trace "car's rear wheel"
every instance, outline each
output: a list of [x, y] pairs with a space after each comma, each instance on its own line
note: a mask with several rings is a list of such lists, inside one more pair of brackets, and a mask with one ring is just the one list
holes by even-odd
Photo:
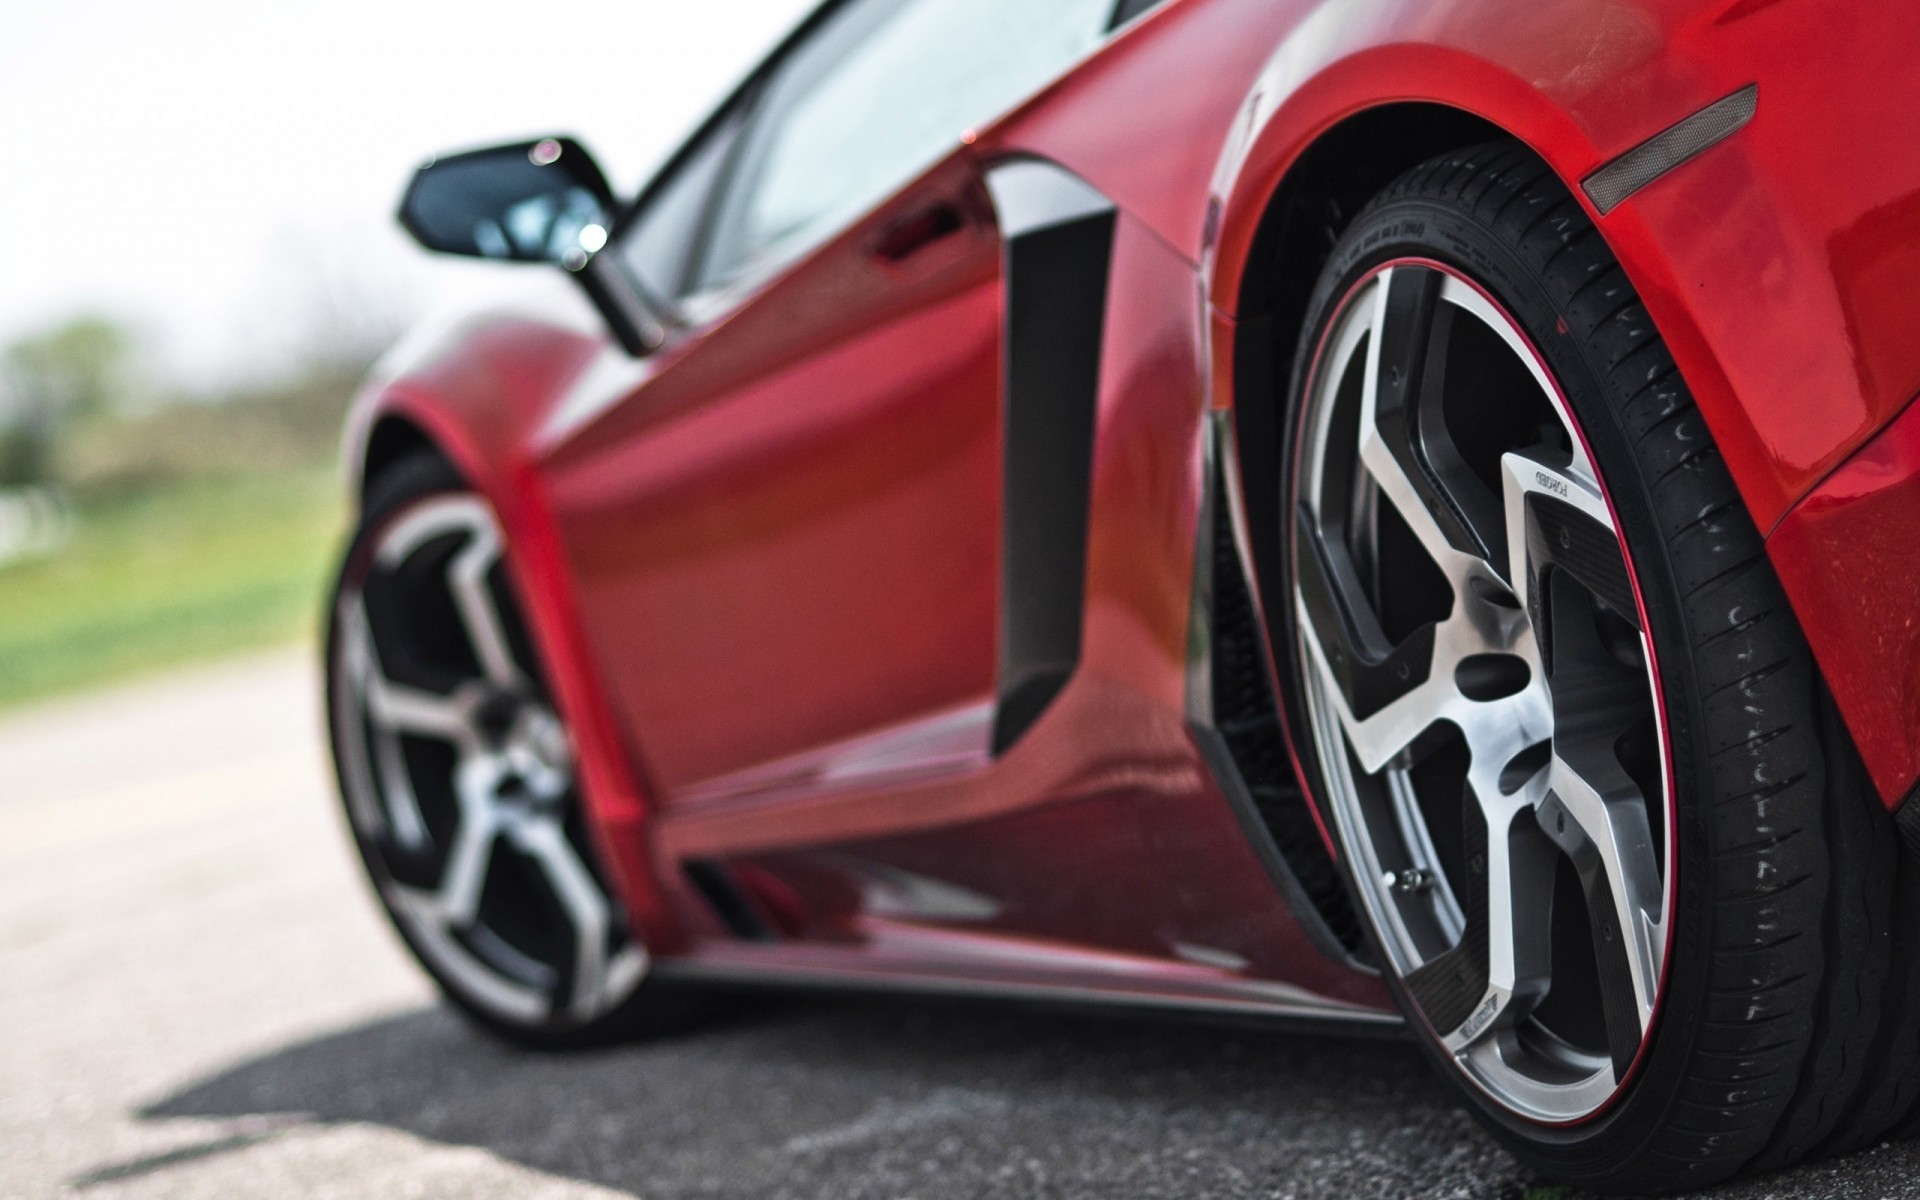
[[569, 730], [553, 705], [505, 568], [503, 539], [492, 509], [438, 456], [419, 454], [374, 479], [332, 601], [327, 660], [328, 712], [337, 773], [351, 831], [380, 899], [405, 941], [451, 1001], [489, 1030], [536, 1046], [572, 1045], [624, 1034], [663, 1006], [646, 978], [648, 959], [599, 871], [583, 816]]
[[1635, 1189], [1694, 1185], [1879, 1134], [1906, 1104], [1887, 1083], [1911, 1027], [1889, 968], [1896, 871], [1893, 831], [1863, 777], [1725, 467], [1645, 309], [1584, 212], [1546, 168], [1518, 145], [1492, 144], [1450, 154], [1406, 174], [1345, 229], [1319, 282], [1293, 379], [1284, 472], [1286, 597], [1268, 607], [1293, 684], [1289, 720], [1388, 980], [1424, 1044], [1484, 1121], [1531, 1164], [1566, 1182]]
[[[1666, 744], [1651, 646], [1615, 522], [1584, 444], [1551, 383], [1532, 369], [1522, 331], [1463, 275], [1436, 263], [1400, 258], [1373, 267], [1341, 302], [1303, 430], [1294, 544], [1295, 600], [1312, 734], [1365, 910], [1420, 1016], [1474, 1081], [1502, 1104], [1541, 1121], [1576, 1121], [1600, 1109], [1630, 1072], [1652, 1021], [1666, 962], [1672, 839], [1666, 812]], [[1481, 409], [1451, 437], [1448, 405]]]

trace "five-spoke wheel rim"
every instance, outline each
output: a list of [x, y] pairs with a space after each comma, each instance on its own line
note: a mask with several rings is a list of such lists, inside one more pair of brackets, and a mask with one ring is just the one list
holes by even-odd
[[1565, 400], [1522, 331], [1499, 305], [1461, 275], [1432, 262], [1403, 260], [1376, 268], [1351, 289], [1335, 311], [1310, 371], [1297, 434], [1291, 557], [1304, 701], [1334, 826], [1388, 963], [1426, 1026], [1471, 1082], [1516, 1115], [1564, 1124], [1590, 1118], [1621, 1092], [1650, 1034], [1666, 969], [1673, 856], [1668, 757], [1653, 649], [1632, 568], [1587, 444]]
[[470, 494], [448, 493], [417, 500], [382, 523], [350, 567], [337, 601], [331, 668], [332, 716], [350, 822], [370, 858], [382, 897], [416, 949], [464, 999], [496, 1019], [527, 1027], [582, 1025], [613, 1010], [637, 989], [647, 962], [595, 870], [581, 821], [570, 737], [540, 681], [505, 578], [500, 530], [485, 502]]

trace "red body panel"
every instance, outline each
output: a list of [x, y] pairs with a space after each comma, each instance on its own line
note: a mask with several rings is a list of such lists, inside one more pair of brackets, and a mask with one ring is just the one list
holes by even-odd
[[[417, 332], [390, 357], [408, 365], [399, 379], [378, 368], [349, 423], [348, 445], [361, 444], [380, 416], [404, 417], [427, 433], [495, 507], [512, 554], [506, 560], [551, 676], [555, 699], [572, 726], [586, 803], [598, 844], [616, 889], [648, 943], [670, 951], [681, 939], [680, 929], [669, 913], [647, 854], [647, 798], [625, 739], [607, 703], [606, 674], [589, 647], [541, 474], [532, 455], [537, 423], [588, 363], [605, 350], [604, 337], [558, 323], [508, 318]], [[348, 458], [357, 475], [358, 456]]]
[[[367, 392], [357, 427], [394, 412], [422, 425], [494, 502], [579, 747], [601, 840], [653, 947], [717, 965], [1004, 980], [1254, 1004], [1281, 985], [1362, 1011], [1386, 1006], [1377, 982], [1315, 951], [1248, 845], [1185, 724], [1207, 410], [1232, 405], [1231, 340], [1254, 239], [1271, 201], [1314, 140], [1357, 111], [1417, 100], [1470, 111], [1528, 143], [1569, 182], [1744, 84], [1760, 82], [1758, 116], [1735, 137], [1647, 187], [1599, 222], [1667, 339], [1762, 530], [1769, 529], [1785, 582], [1883, 793], [1894, 798], [1920, 774], [1910, 732], [1920, 714], [1920, 419], [1895, 419], [1919, 386], [1920, 167], [1915, 74], [1884, 61], [1907, 50], [1891, 15], [1836, 12], [1812, 0], [1688, 0], [1577, 4], [1171, 0], [880, 209], [704, 329], [643, 362], [628, 361], [581, 313], [474, 324], [417, 350]], [[1072, 682], [1010, 753], [985, 753], [998, 614], [1000, 246], [980, 172], [1016, 154], [1060, 163], [1119, 206], [1096, 429], [1081, 662]], [[794, 941], [755, 946], [730, 939], [678, 870], [692, 858], [723, 860]], [[884, 233], [932, 202], [964, 214], [960, 230], [898, 265], [873, 255]], [[899, 899], [902, 880], [934, 880], [968, 913], [918, 911]]]
[[871, 246], [900, 214], [884, 210], [755, 297], [717, 327], [695, 336], [548, 460], [547, 471], [598, 654], [621, 668], [610, 684], [662, 804], [672, 806], [703, 784], [829, 744], [987, 699], [992, 691], [998, 502], [999, 242], [971, 164], [962, 157], [924, 181], [910, 202], [953, 202], [975, 216], [964, 228], [897, 265], [874, 255]]
[[[1054, 155], [1114, 195], [1183, 252], [1208, 262], [1210, 298], [1223, 315], [1235, 312], [1249, 252], [1269, 199], [1312, 142], [1345, 116], [1386, 102], [1429, 101], [1475, 113], [1529, 144], [1570, 184], [1679, 119], [1752, 82], [1760, 83], [1757, 117], [1736, 136], [1634, 195], [1598, 223], [1666, 338], [1763, 533], [1776, 528], [1792, 506], [1913, 400], [1920, 376], [1920, 82], [1906, 66], [1905, 16], [1788, 0], [1546, 6], [1510, 0], [1442, 8], [1416, 3], [1357, 6], [1189, 0], [1060, 86], [1075, 102], [1042, 101], [1000, 134], [1008, 145]], [[1897, 804], [1920, 779], [1920, 757], [1912, 748], [1920, 685], [1883, 653], [1903, 641], [1920, 594], [1903, 560], [1887, 571], [1872, 619], [1833, 598], [1832, 558], [1809, 554], [1798, 534], [1771, 542], [1775, 562], [1885, 800]], [[1221, 130], [1221, 153], [1203, 180], [1193, 128]], [[1168, 76], [1184, 80], [1170, 103], [1128, 104]], [[1832, 535], [1877, 536], [1826, 509]], [[1139, 145], [1170, 148], [1142, 171]], [[1858, 564], [1846, 576], [1869, 590]]]
[[1210, 297], [1224, 312], [1235, 312], [1251, 240], [1279, 183], [1315, 138], [1344, 117], [1387, 102], [1428, 101], [1474, 113], [1530, 145], [1571, 184], [1639, 142], [1751, 82], [1760, 81], [1759, 112], [1751, 125], [1695, 163], [1658, 180], [1601, 221], [1602, 230], [1668, 339], [1762, 530], [1920, 390], [1920, 346], [1905, 323], [1920, 294], [1920, 84], [1906, 68], [1905, 17], [1796, 0], [1674, 0], [1544, 6], [1524, 0], [1438, 6], [1418, 0], [1362, 5], [1262, 0], [1186, 0], [1172, 4], [994, 133], [997, 143], [1054, 158], [1099, 186], [1196, 261], [1208, 259]]
[[1889, 805], [1903, 800], [1920, 774], [1920, 607], [1920, 408], [1910, 408], [1882, 434], [1830, 476], [1781, 523], [1769, 545], [1783, 582], [1802, 612], [1820, 614], [1804, 626], [1868, 767]]
[[[1176, 946], [1200, 946], [1246, 959], [1250, 978], [1288, 981], [1324, 998], [1383, 1007], [1378, 983], [1320, 955], [1286, 910], [1200, 758], [1183, 718], [1207, 400], [1198, 329], [1201, 306], [1192, 268], [1141, 225], [1122, 219], [1116, 238], [1094, 467], [1083, 657], [1076, 677], [1025, 739], [992, 765], [960, 763], [916, 780], [889, 778], [861, 788], [807, 780], [661, 815], [654, 826], [664, 870], [687, 858], [745, 858], [801, 902], [807, 937], [863, 948], [879, 943], [896, 967], [917, 971], [971, 961], [978, 970], [1007, 971], [1008, 935], [1021, 947], [1075, 944], [1122, 957], [1083, 964], [1083, 972], [1139, 974], [1149, 963], [1228, 984], [1235, 973], [1176, 962]], [[992, 898], [991, 916], [919, 918], [859, 899], [901, 872]]]

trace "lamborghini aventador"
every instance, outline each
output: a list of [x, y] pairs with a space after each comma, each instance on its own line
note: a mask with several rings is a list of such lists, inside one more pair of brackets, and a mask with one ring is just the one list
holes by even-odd
[[519, 299], [423, 326], [379, 366], [354, 411], [347, 458], [358, 521], [331, 605], [327, 691], [339, 780], [359, 850], [395, 927], [455, 1005], [501, 1036], [549, 1047], [645, 1033], [724, 981], [938, 989], [1405, 1031], [1502, 1142], [1551, 1178], [1618, 1189], [1685, 1187], [1869, 1144], [1910, 1119], [1920, 1067], [1920, 507], [1920, 78], [1905, 8], [1795, 0], [831, 0], [767, 57], [636, 196], [617, 196], [582, 146], [561, 135], [435, 158], [410, 181], [400, 220], [428, 250], [548, 266]]

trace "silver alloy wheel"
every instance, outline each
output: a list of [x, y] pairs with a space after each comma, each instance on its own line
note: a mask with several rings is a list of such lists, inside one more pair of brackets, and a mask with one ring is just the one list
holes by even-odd
[[358, 837], [376, 848], [385, 870], [375, 871], [382, 896], [420, 954], [467, 1000], [494, 1018], [521, 1026], [582, 1025], [619, 1007], [640, 984], [648, 962], [588, 861], [578, 806], [570, 735], [515, 646], [503, 605], [500, 531], [488, 506], [471, 494], [441, 494], [408, 506], [379, 531], [362, 573], [342, 586], [338, 602], [332, 703], [349, 815]]
[[1603, 1109], [1629, 1077], [1655, 1019], [1667, 952], [1672, 854], [1667, 749], [1653, 651], [1625, 548], [1577, 422], [1526, 337], [1500, 308], [1466, 279], [1433, 263], [1405, 260], [1374, 269], [1339, 304], [1308, 378], [1298, 437], [1291, 556], [1306, 707], [1332, 817], [1366, 911], [1407, 997], [1466, 1078], [1514, 1113], [1542, 1123], [1574, 1123]]

